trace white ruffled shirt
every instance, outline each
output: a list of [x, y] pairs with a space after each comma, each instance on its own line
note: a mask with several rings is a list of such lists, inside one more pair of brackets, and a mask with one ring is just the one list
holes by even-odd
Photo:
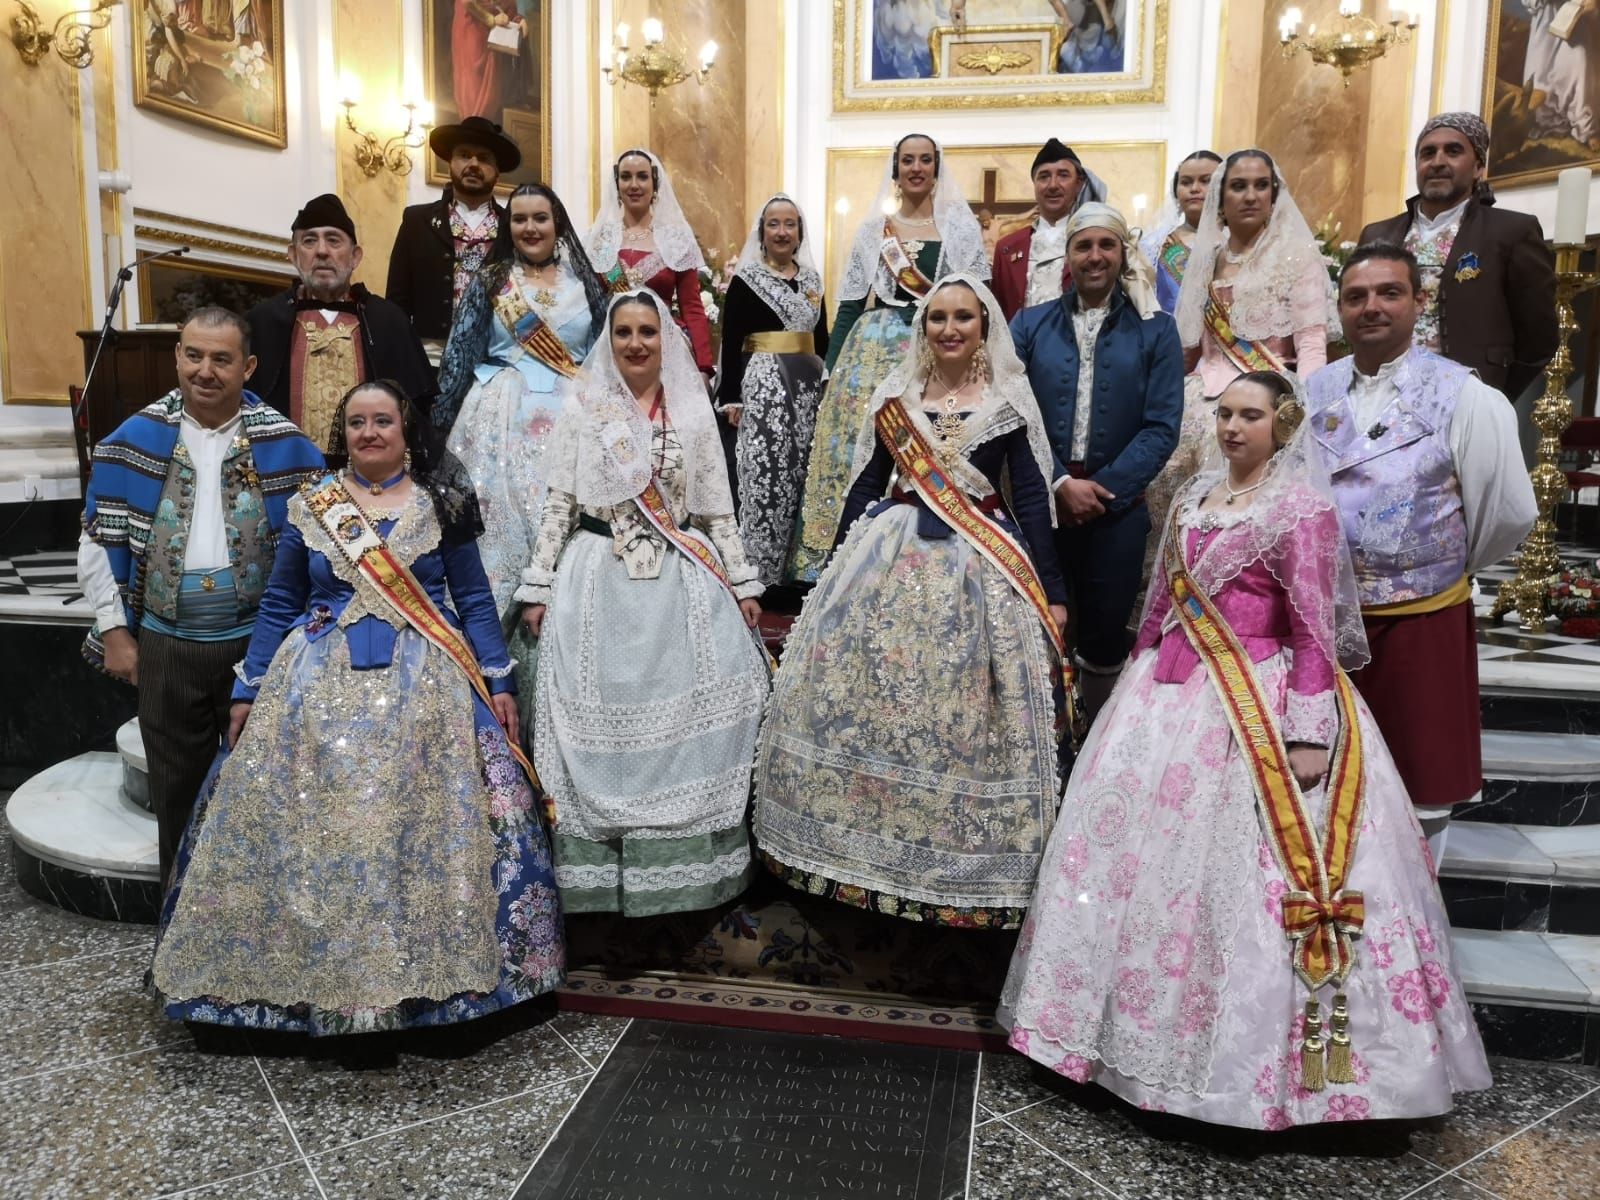
[[1059, 298], [1062, 293], [1062, 272], [1066, 251], [1066, 234], [1070, 213], [1053, 224], [1040, 215], [1035, 219], [1029, 250], [1026, 306], [1041, 304]]

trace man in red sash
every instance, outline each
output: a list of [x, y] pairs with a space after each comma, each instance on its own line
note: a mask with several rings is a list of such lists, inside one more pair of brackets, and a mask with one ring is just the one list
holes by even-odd
[[1144, 546], [1150, 523], [1143, 491], [1176, 448], [1183, 405], [1183, 354], [1173, 319], [1158, 307], [1149, 270], [1119, 212], [1102, 203], [1087, 203], [1069, 219], [1065, 238], [1073, 285], [1055, 302], [1025, 309], [1011, 320], [1012, 335], [1040, 407], [1056, 461], [1054, 485], [1060, 522], [1056, 546], [1071, 597], [1069, 634], [1076, 652], [1085, 711], [1091, 719], [1110, 694], [1129, 649], [1127, 626], [1141, 584]]

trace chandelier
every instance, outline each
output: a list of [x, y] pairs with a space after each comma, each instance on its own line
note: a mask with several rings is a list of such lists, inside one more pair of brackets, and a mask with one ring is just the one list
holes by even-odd
[[1315, 24], [1310, 25], [1303, 38], [1298, 34], [1303, 17], [1300, 7], [1285, 8], [1279, 19], [1279, 33], [1285, 59], [1303, 51], [1316, 63], [1337, 67], [1343, 76], [1343, 84], [1348, 89], [1353, 71], [1385, 55], [1390, 46], [1408, 44], [1418, 23], [1419, 0], [1388, 0], [1389, 21], [1380, 22], [1362, 14], [1362, 0], [1339, 0], [1339, 12], [1333, 27], [1319, 32]]
[[642, 23], [643, 49], [636, 54], [629, 50], [630, 27], [625, 23], [617, 25], [614, 46], [601, 53], [601, 70], [613, 86], [625, 81], [644, 88], [649, 92], [652, 104], [663, 89], [682, 83], [693, 75], [702, 85], [713, 66], [718, 49], [716, 41], [707, 41], [700, 50], [698, 70], [691, 70], [677, 54], [663, 47], [664, 32], [661, 20], [650, 18]]

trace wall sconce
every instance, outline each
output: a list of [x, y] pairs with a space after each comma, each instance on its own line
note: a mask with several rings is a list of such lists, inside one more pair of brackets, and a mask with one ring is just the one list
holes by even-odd
[[20, 12], [11, 18], [12, 40], [26, 65], [37, 65], [53, 46], [60, 58], [71, 66], [81, 69], [92, 65], [94, 54], [91, 36], [94, 31], [106, 28], [112, 19], [109, 10], [121, 0], [95, 0], [94, 6], [67, 12], [58, 19], [51, 30], [46, 31], [35, 9], [24, 0], [16, 0]]
[[425, 143], [426, 132], [434, 123], [434, 110], [432, 104], [407, 101], [400, 105], [407, 116], [404, 131], [381, 142], [373, 132], [360, 130], [353, 120], [353, 110], [360, 102], [360, 84], [354, 77], [346, 76], [342, 84], [343, 97], [340, 102], [345, 111], [345, 124], [358, 140], [355, 147], [355, 160], [369, 179], [385, 169], [398, 176], [408, 175], [414, 167], [409, 150], [421, 148]]

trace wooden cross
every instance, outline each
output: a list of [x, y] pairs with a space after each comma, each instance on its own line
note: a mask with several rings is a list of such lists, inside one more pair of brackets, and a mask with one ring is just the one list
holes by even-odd
[[1032, 199], [1003, 201], [998, 198], [998, 168], [987, 168], [982, 171], [982, 196], [971, 205], [975, 213], [981, 209], [988, 209], [998, 227], [997, 236], [1003, 236], [1027, 224], [1037, 214], [1037, 205]]

